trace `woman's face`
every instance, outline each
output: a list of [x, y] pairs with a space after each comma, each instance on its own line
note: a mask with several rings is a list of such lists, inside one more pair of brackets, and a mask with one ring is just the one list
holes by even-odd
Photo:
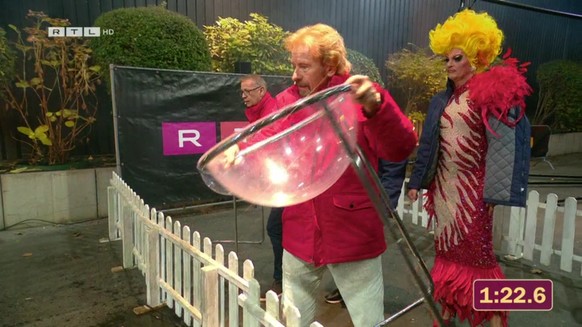
[[457, 88], [463, 85], [473, 76], [474, 72], [471, 66], [471, 64], [467, 57], [463, 51], [459, 49], [452, 49], [447, 55], [445, 59], [446, 69], [448, 76], [454, 83]]

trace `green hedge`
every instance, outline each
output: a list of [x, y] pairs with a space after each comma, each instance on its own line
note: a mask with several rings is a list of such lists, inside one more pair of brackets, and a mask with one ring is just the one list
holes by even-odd
[[543, 117], [539, 121], [536, 119], [536, 123], [545, 123], [552, 122], [551, 125], [555, 131], [564, 132], [582, 131], [582, 62], [578, 62], [563, 60], [557, 60], [541, 64], [537, 71], [537, 79], [539, 87], [539, 100], [536, 114], [536, 118], [543, 112], [548, 113]]
[[155, 68], [203, 71], [209, 71], [211, 67], [210, 55], [206, 41], [203, 34], [189, 18], [161, 7], [140, 7], [138, 8], [123, 8], [107, 12], [98, 17], [93, 25], [114, 31], [114, 35], [105, 35], [91, 40], [90, 46], [93, 50], [97, 63], [107, 71], [110, 64]]
[[370, 58], [359, 52], [351, 49], [347, 49], [347, 57], [352, 65], [351, 75], [355, 75], [359, 74], [368, 76], [371, 80], [379, 84], [384, 88], [384, 84], [380, 76], [379, 70], [375, 64]]

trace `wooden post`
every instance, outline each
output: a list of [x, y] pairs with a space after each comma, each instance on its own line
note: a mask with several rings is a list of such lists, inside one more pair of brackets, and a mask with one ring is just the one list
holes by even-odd
[[551, 257], [553, 250], [553, 245], [555, 225], [556, 219], [557, 203], [557, 199], [558, 199], [556, 194], [551, 193], [547, 196], [545, 213], [542, 237], [542, 248], [540, 258], [540, 263], [546, 266], [549, 266], [551, 261]]
[[219, 326], [219, 305], [218, 282], [218, 272], [215, 266], [207, 266], [202, 268], [204, 291], [203, 325], [204, 326]]
[[[228, 292], [229, 314], [229, 325], [232, 327], [238, 327], [239, 323], [239, 315], [238, 298], [239, 290], [237, 286], [233, 283], [228, 283]], [[237, 254], [234, 252], [230, 252], [228, 256], [228, 269], [238, 275], [238, 270], [239, 264]]]
[[108, 220], [109, 236], [109, 240], [114, 241], [112, 240], [117, 240], [121, 237], [118, 232], [118, 227], [117, 225], [119, 220], [118, 201], [118, 194], [114, 186], [107, 186], [108, 202]]
[[537, 216], [539, 205], [539, 193], [536, 191], [530, 191], [527, 202], [527, 214], [525, 234], [524, 249], [523, 254], [524, 258], [528, 260], [533, 261], [533, 254], [535, 246], [536, 233], [537, 223]]
[[577, 207], [577, 203], [576, 199], [572, 197], [568, 197], [565, 201], [564, 209], [563, 224], [562, 244], [561, 253], [561, 259], [560, 268], [565, 271], [572, 272], [572, 264], [574, 252], [574, 244], [576, 227], [575, 223]]
[[284, 303], [284, 314], [286, 318], [286, 326], [289, 327], [300, 327], [301, 325], [301, 315], [298, 309], [294, 306], [288, 306], [288, 305]]
[[160, 238], [157, 229], [147, 226], [146, 228], [148, 248], [145, 255], [148, 255], [146, 279], [147, 295], [147, 304], [151, 307], [157, 307], [160, 303], [159, 267], [160, 266], [159, 253], [160, 244], [159, 243]]
[[[160, 264], [159, 262], [160, 276], [161, 280], [167, 283], [166, 256], [166, 243], [165, 238], [160, 236], [160, 247], [159, 252]], [[157, 212], [157, 225], [159, 230], [163, 230], [165, 225], [165, 217], [163, 212]], [[163, 289], [161, 295], [161, 302], [167, 302], [168, 295], [165, 289]]]
[[[174, 286], [174, 276], [173, 255], [174, 247], [173, 243], [169, 240], [165, 238], [165, 244], [166, 244], [165, 248], [166, 254], [165, 253], [166, 272], [166, 282], [173, 290]], [[167, 295], [166, 303], [170, 309], [174, 309], [174, 299], [169, 291], [166, 295]], [[168, 215], [165, 222], [165, 230], [172, 233], [172, 218]]]
[[523, 225], [523, 219], [522, 218], [524, 215], [521, 208], [515, 207], [511, 207], [509, 221], [508, 250], [507, 252], [515, 257], [521, 257], [521, 251], [519, 251], [518, 243], [521, 239], [523, 235], [520, 235], [521, 226]]
[[[174, 272], [174, 288], [179, 295], [183, 298], [182, 279], [182, 249], [176, 245], [174, 248], [174, 258], [173, 262]], [[174, 224], [173, 234], [177, 236], [180, 239], [182, 239], [181, 230], [181, 225], [179, 221], [175, 221]], [[178, 301], [176, 300], [174, 310], [175, 313], [178, 317], [182, 317], [182, 307]]]
[[[193, 285], [194, 283], [193, 292], [193, 306], [200, 311], [202, 311], [202, 298], [203, 294], [202, 287], [203, 278], [202, 274], [201, 263], [197, 258], [194, 258], [192, 266], [193, 274]], [[199, 232], [195, 231], [192, 236], [192, 245], [195, 249], [200, 250], [201, 248], [201, 237]], [[201, 322], [196, 319], [194, 319], [193, 327], [201, 327]]]
[[123, 268], [130, 268], [134, 267], [133, 251], [134, 243], [134, 232], [133, 234], [134, 224], [132, 210], [129, 204], [124, 203], [122, 206], [122, 241], [123, 263]]
[[[183, 263], [184, 261], [183, 270], [184, 276], [183, 283], [184, 293], [184, 297], [187, 302], [191, 304], [193, 303], [192, 298], [192, 258], [190, 254], [186, 252], [183, 252]], [[182, 237], [185, 242], [191, 245], [191, 232], [189, 226], [184, 226], [182, 232]], [[192, 316], [188, 310], [184, 310], [184, 318], [183, 320], [186, 325], [192, 326]]]
[[248, 280], [249, 286], [249, 292], [245, 302], [246, 302], [243, 308], [243, 327], [259, 327], [259, 322], [255, 316], [251, 312], [248, 308], [251, 307], [260, 307], [260, 286], [257, 280], [253, 278], [253, 279]]

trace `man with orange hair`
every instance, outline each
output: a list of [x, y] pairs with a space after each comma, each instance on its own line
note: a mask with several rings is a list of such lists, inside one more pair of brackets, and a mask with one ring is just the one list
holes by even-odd
[[[382, 223], [354, 169], [349, 167], [333, 186], [312, 200], [285, 208], [283, 214], [283, 302], [295, 304], [301, 314], [301, 326], [307, 326], [314, 320], [316, 308], [316, 292], [325, 270], [329, 270], [342, 295], [355, 327], [373, 326], [384, 319], [383, 299], [384, 295], [381, 255], [386, 248]], [[351, 84], [354, 96], [358, 102], [358, 129], [357, 142], [371, 163], [377, 167], [380, 158], [392, 161], [400, 161], [406, 159], [415, 146], [417, 139], [410, 122], [402, 113], [388, 92], [364, 76], [349, 76], [351, 65], [347, 59], [343, 39], [335, 29], [322, 23], [298, 29], [286, 39], [285, 45], [290, 53], [294, 70], [292, 78], [295, 84], [276, 96], [278, 104], [281, 108], [315, 92], [344, 83]]]
[[462, 321], [468, 319], [472, 326], [480, 326], [489, 320], [494, 327], [507, 326], [507, 313], [503, 311], [477, 311], [473, 309], [473, 281], [477, 279], [500, 279], [505, 278], [494, 254], [492, 239], [493, 205], [525, 206], [530, 153], [529, 144], [530, 125], [524, 114], [524, 97], [532, 92], [524, 77], [525, 67], [517, 65], [517, 60], [506, 57], [504, 62], [491, 66], [500, 53], [503, 35], [492, 16], [464, 9], [430, 32], [430, 46], [434, 53], [443, 56], [449, 80], [447, 90], [432, 98], [425, 122], [414, 168], [410, 179], [408, 197], [416, 201], [420, 187], [428, 190], [427, 211], [436, 224], [435, 233], [435, 260], [431, 273], [435, 285], [434, 298], [441, 305], [445, 322], [457, 317]]

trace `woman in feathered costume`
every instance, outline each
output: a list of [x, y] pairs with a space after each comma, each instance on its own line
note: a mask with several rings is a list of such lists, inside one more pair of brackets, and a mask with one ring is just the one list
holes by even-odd
[[430, 32], [430, 46], [435, 54], [444, 56], [448, 80], [447, 90], [438, 94], [432, 99], [424, 126], [415, 164], [408, 188], [410, 200], [417, 200], [419, 188], [428, 189], [427, 211], [435, 223], [435, 260], [431, 275], [435, 284], [434, 298], [442, 307], [443, 318], [448, 321], [457, 316], [461, 321], [468, 319], [472, 327], [490, 321], [492, 326], [507, 326], [507, 312], [495, 311], [474, 311], [472, 303], [472, 284], [475, 279], [503, 279], [504, 275], [493, 252], [492, 235], [493, 205], [498, 204], [517, 206], [525, 206], [529, 168], [529, 140], [530, 126], [524, 114], [524, 97], [532, 92], [524, 77], [525, 67], [506, 54], [504, 60], [492, 65], [500, 53], [503, 34], [492, 17], [486, 13], [477, 13], [466, 9], [456, 14]]

